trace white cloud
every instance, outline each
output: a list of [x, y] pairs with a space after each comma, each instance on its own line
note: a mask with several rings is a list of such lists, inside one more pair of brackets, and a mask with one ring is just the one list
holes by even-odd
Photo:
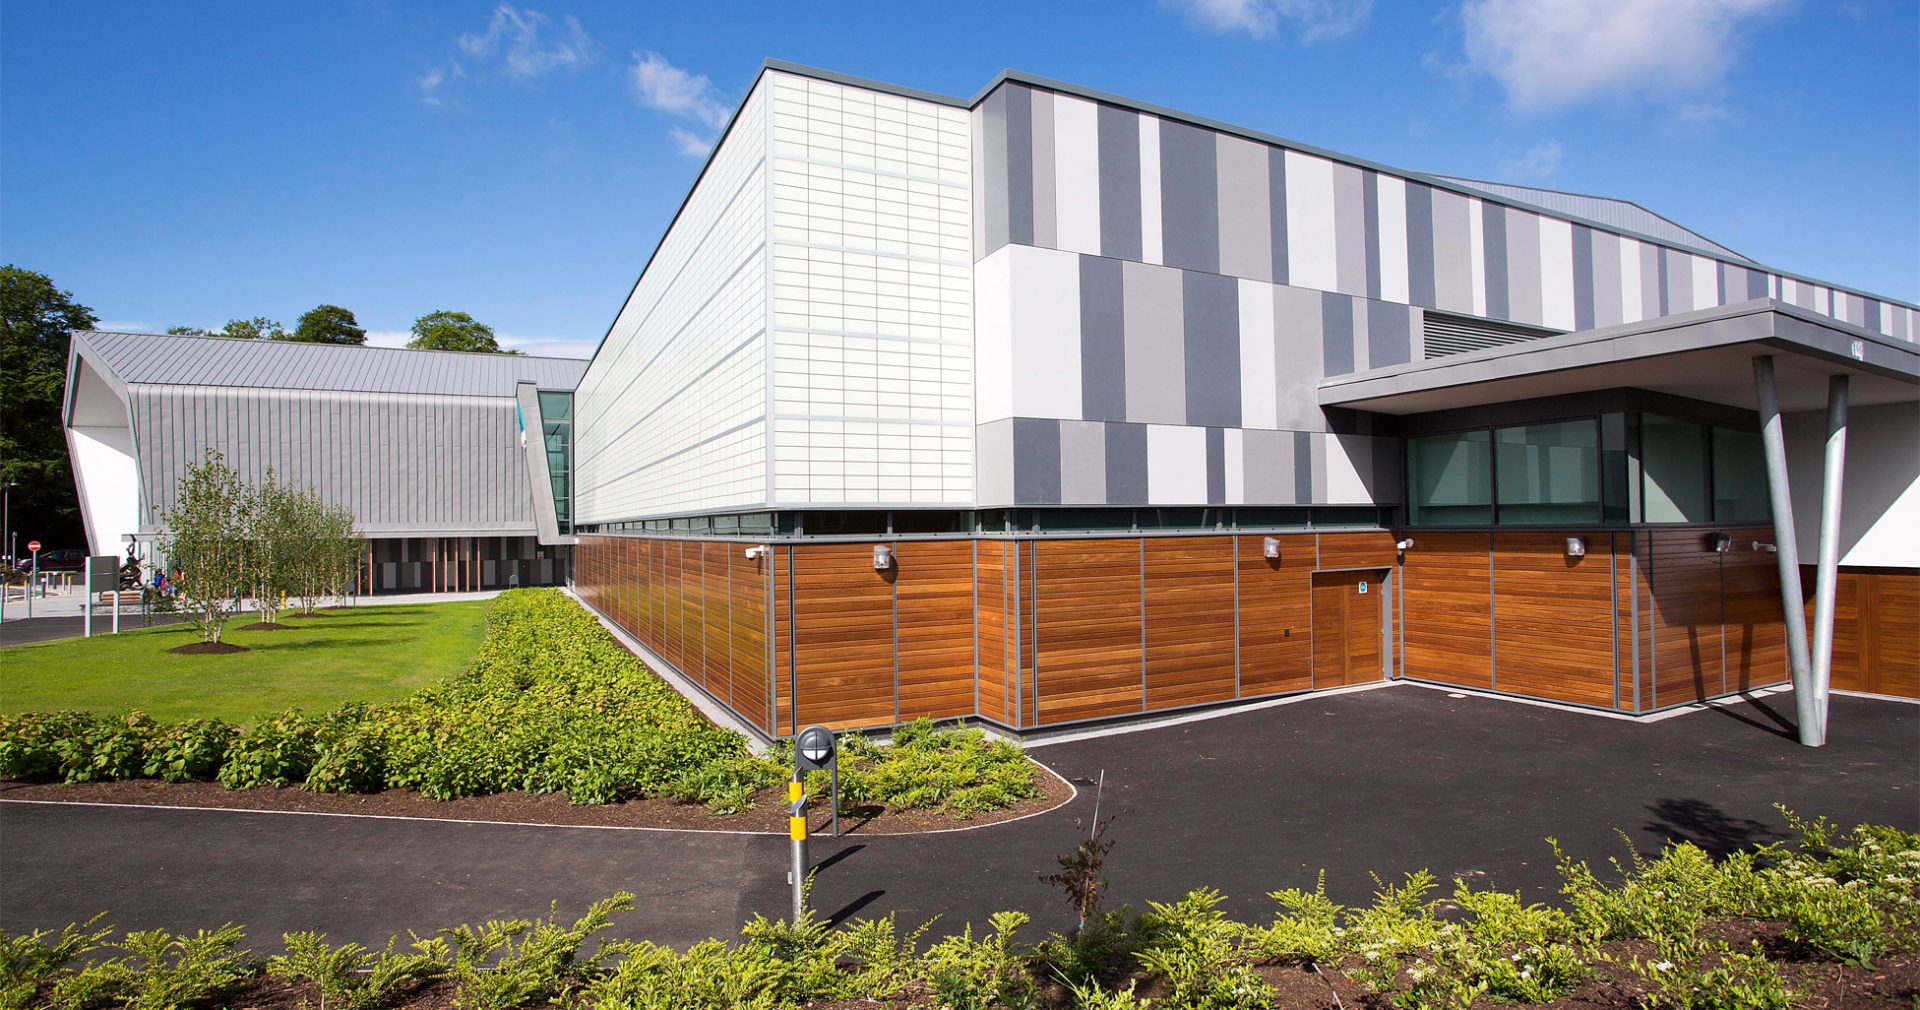
[[160, 333], [163, 328], [157, 328], [148, 322], [138, 321], [113, 320], [97, 322], [93, 329], [103, 332], [144, 333]]
[[384, 331], [368, 330], [366, 334], [366, 345], [382, 347], [403, 347], [414, 337], [410, 331]]
[[1185, 12], [1190, 21], [1210, 30], [1221, 32], [1243, 32], [1255, 38], [1266, 38], [1276, 34], [1282, 21], [1291, 22], [1302, 41], [1309, 43], [1346, 36], [1364, 26], [1370, 15], [1373, 0], [1162, 0], [1165, 5]]
[[1500, 180], [1520, 183], [1538, 183], [1550, 181], [1557, 172], [1563, 156], [1563, 149], [1558, 141], [1550, 140], [1536, 145], [1525, 151], [1502, 160], [1500, 168]]
[[694, 119], [713, 129], [721, 127], [730, 116], [730, 109], [707, 76], [693, 74], [673, 65], [657, 52], [635, 52], [630, 75], [636, 98], [644, 106], [676, 117]]
[[731, 116], [731, 107], [706, 75], [694, 74], [672, 64], [658, 53], [651, 51], [635, 51], [629, 73], [635, 100], [645, 107], [675, 118], [693, 121], [704, 128], [704, 132], [680, 126], [670, 127], [669, 135], [682, 155], [704, 157], [711, 149], [718, 132]]
[[[593, 354], [596, 342], [572, 340], [548, 337], [525, 337], [504, 333], [496, 333], [496, 339], [503, 349], [518, 350], [530, 355], [552, 357], [587, 358]], [[368, 346], [389, 347], [403, 347], [414, 338], [410, 331], [384, 331], [368, 330], [366, 342]]]
[[674, 126], [668, 130], [670, 138], [674, 140], [681, 154], [692, 157], [705, 157], [711, 150], [714, 142], [684, 127]]
[[496, 8], [485, 32], [459, 36], [455, 41], [460, 50], [472, 59], [489, 59], [501, 54], [506, 74], [514, 79], [531, 80], [558, 69], [574, 69], [591, 63], [596, 54], [596, 46], [575, 18], [566, 15], [556, 24], [548, 15], [530, 8], [518, 9], [504, 2]]
[[1640, 98], [1686, 110], [1690, 121], [1716, 118], [1719, 113], [1711, 96], [1737, 59], [1742, 31], [1762, 16], [1782, 7], [1788, 0], [1465, 0], [1461, 8], [1466, 70], [1491, 76], [1506, 90], [1510, 107], [1521, 112], [1548, 112], [1600, 98]]

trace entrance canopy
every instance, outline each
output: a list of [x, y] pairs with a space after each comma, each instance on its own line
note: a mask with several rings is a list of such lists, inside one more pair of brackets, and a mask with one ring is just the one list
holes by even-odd
[[1564, 334], [1330, 378], [1320, 383], [1320, 405], [1391, 414], [1409, 414], [1615, 388], [1637, 388], [1752, 410], [1758, 408], [1752, 361], [1758, 355], [1774, 355], [1783, 412], [1817, 411], [1825, 408], [1830, 375], [1849, 374], [1854, 406], [1920, 402], [1920, 345], [1893, 338], [1772, 299], [1755, 300], [1625, 325]]

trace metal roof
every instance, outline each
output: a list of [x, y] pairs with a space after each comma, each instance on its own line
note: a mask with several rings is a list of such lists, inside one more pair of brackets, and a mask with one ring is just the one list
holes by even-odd
[[573, 390], [587, 367], [586, 360], [515, 355], [434, 351], [201, 336], [75, 331], [74, 341], [85, 344], [123, 384], [238, 387], [252, 389], [287, 389], [430, 395], [513, 397], [520, 381], [532, 382], [541, 388]]
[[1434, 176], [1440, 179], [1505, 199], [1527, 204], [1550, 213], [1585, 219], [1717, 256], [1757, 265], [1754, 261], [1675, 222], [1628, 200], [1500, 182], [1453, 176]]

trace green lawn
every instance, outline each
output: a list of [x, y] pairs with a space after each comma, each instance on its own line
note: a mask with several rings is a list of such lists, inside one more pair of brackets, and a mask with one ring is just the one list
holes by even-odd
[[214, 717], [245, 724], [292, 706], [318, 712], [351, 701], [388, 701], [465, 668], [481, 644], [489, 600], [422, 605], [358, 606], [310, 619], [282, 618], [295, 629], [251, 632], [231, 630], [256, 619], [251, 613], [233, 620], [222, 640], [247, 647], [248, 652], [225, 655], [178, 655], [166, 650], [198, 640], [191, 629], [171, 626], [0, 649], [0, 712], [77, 708], [108, 712], [138, 709], [166, 722], [195, 717]]

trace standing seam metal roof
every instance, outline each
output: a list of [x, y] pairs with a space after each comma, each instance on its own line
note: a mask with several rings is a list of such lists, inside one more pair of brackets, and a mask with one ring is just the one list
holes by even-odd
[[533, 382], [540, 388], [574, 390], [589, 362], [577, 359], [435, 351], [198, 336], [76, 331], [74, 337], [85, 344], [124, 383], [496, 397], [512, 397], [519, 382]]

